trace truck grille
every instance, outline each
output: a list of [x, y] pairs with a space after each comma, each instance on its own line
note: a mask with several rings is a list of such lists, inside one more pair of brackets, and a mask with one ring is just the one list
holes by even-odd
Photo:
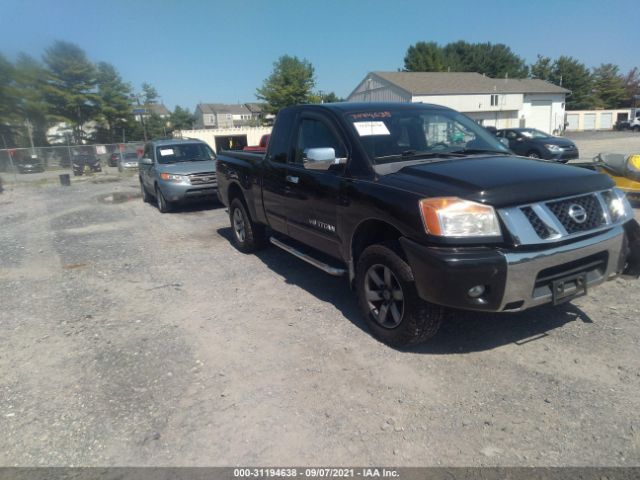
[[217, 178], [215, 172], [205, 172], [201, 173], [192, 174], [188, 176], [191, 184], [194, 185], [199, 185], [212, 184], [217, 183]]
[[540, 238], [545, 239], [549, 238], [553, 234], [549, 228], [540, 218], [533, 210], [531, 207], [522, 207], [522, 211], [530, 222], [536, 233]]
[[[604, 212], [599, 202], [593, 194], [583, 196], [554, 202], [549, 202], [546, 204], [567, 231], [569, 234], [591, 230], [606, 223]], [[582, 222], [576, 221], [570, 214], [570, 209], [576, 205], [583, 208], [586, 213], [586, 219]]]
[[621, 223], [626, 218], [623, 194], [613, 189], [565, 198], [561, 198], [524, 205], [500, 209], [498, 213], [510, 233], [515, 245], [531, 245], [558, 241], [602, 230]]

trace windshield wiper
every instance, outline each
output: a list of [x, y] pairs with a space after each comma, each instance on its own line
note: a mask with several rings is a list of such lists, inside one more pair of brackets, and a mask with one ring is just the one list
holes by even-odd
[[501, 150], [487, 149], [469, 148], [465, 148], [461, 150], [457, 150], [451, 153], [463, 154], [486, 153], [500, 154], [507, 155], [511, 153]]

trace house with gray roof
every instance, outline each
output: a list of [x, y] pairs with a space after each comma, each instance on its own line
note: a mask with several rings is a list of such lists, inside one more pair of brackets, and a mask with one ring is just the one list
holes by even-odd
[[152, 115], [156, 115], [162, 118], [168, 118], [171, 114], [164, 104], [154, 103], [156, 104], [149, 104], [138, 106], [134, 106], [132, 112], [136, 121], [140, 121], [141, 117], [143, 116], [146, 118]]
[[251, 111], [246, 104], [199, 103], [196, 107], [194, 113], [196, 117], [194, 128], [198, 129], [209, 128], [228, 128], [252, 125], [256, 124], [256, 119], [259, 118], [259, 113]]
[[377, 71], [368, 73], [348, 97], [348, 102], [380, 102], [384, 101], [432, 103], [449, 107], [464, 113], [484, 126], [492, 126], [499, 129], [521, 127], [537, 128], [548, 133], [561, 130], [565, 122], [565, 96], [571, 94], [569, 90], [539, 79], [528, 79], [492, 78], [473, 72], [383, 72]]

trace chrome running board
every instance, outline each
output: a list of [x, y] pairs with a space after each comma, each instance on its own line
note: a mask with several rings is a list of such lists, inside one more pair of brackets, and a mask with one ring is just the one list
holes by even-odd
[[280, 248], [296, 257], [333, 276], [342, 276], [346, 273], [345, 269], [334, 267], [323, 262], [288, 245], [273, 237], [270, 237], [270, 242], [274, 245]]

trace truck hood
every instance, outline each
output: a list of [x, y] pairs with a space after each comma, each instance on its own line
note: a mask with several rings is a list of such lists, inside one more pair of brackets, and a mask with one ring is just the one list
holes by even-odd
[[409, 164], [396, 172], [379, 177], [379, 183], [394, 187], [412, 191], [425, 197], [436, 196], [455, 196], [488, 204], [497, 207], [522, 204], [566, 196], [570, 196], [613, 187], [614, 183], [609, 177], [587, 169], [548, 161], [511, 156], [474, 156], [472, 157], [441, 160], [429, 163]]
[[179, 162], [167, 164], [157, 164], [158, 171], [175, 174], [188, 175], [197, 173], [214, 172], [216, 171], [215, 161], [211, 160], [206, 161], [184, 162]]

